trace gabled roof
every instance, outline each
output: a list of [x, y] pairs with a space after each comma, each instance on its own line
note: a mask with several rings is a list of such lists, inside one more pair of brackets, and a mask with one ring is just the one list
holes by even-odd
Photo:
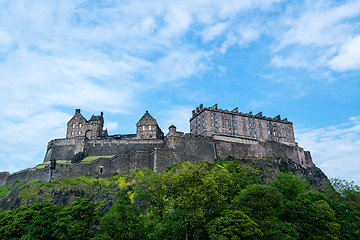
[[138, 120], [137, 126], [148, 125], [157, 125], [156, 119], [153, 118], [148, 112], [147, 110], [146, 112], [139, 121]]
[[76, 116], [80, 117], [78, 118], [81, 119], [85, 122], [87, 122], [87, 119], [84, 117], [83, 116], [80, 112], [80, 109], [76, 109], [75, 115], [69, 120], [67, 124], [69, 124]]

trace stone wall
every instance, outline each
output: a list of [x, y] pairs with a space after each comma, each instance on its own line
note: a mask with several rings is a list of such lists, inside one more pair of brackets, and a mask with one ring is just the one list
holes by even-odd
[[137, 151], [144, 151], [142, 150], [149, 151], [156, 147], [163, 147], [164, 141], [159, 139], [151, 139], [147, 140], [135, 139], [115, 139], [108, 138], [100, 140], [91, 140], [86, 143], [86, 153], [90, 156], [105, 156], [114, 155], [122, 153], [129, 153]]
[[10, 174], [8, 173], [10, 172], [0, 172], [0, 186], [6, 185], [7, 180]]
[[[109, 138], [102, 140], [63, 139], [51, 141], [45, 159], [47, 162], [51, 159], [65, 159], [70, 156], [71, 157], [78, 151], [82, 150], [91, 155], [95, 156], [116, 155], [111, 158], [100, 158], [92, 162], [82, 162], [74, 165], [64, 164], [57, 164], [52, 176], [52, 180], [57, 180], [72, 176], [74, 177], [88, 174], [109, 176], [114, 173], [125, 174], [135, 170], [139, 170], [147, 168], [157, 172], [160, 172], [175, 164], [185, 161], [207, 161], [211, 163], [217, 158], [224, 159], [230, 155], [240, 158], [245, 157], [253, 157], [281, 159], [290, 160], [300, 165], [305, 168], [314, 167], [312, 162], [310, 153], [305, 151], [296, 144], [285, 144], [273, 141], [261, 141], [223, 136], [207, 137], [188, 134], [175, 134], [167, 136], [164, 140], [155, 139], [151, 140], [121, 139], [113, 139]], [[49, 181], [50, 173], [49, 165], [45, 169], [38, 170], [35, 168], [31, 168], [12, 174], [4, 173], [0, 173], [0, 185], [11, 184], [16, 181], [33, 180], [39, 180], [45, 182]]]

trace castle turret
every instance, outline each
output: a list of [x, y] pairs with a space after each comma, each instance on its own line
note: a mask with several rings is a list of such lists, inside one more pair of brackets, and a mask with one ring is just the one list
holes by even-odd
[[173, 125], [172, 124], [169, 128], [169, 133], [168, 134], [169, 136], [173, 136], [176, 135], [176, 127]]

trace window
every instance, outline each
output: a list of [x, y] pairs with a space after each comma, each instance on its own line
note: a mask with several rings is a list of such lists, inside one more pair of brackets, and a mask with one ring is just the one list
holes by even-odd
[[75, 123], [73, 123], [72, 126], [72, 128], [75, 128]]
[[76, 133], [72, 132], [71, 131], [71, 135], [74, 135]]
[[151, 125], [149, 125], [149, 130], [151, 130]]
[[83, 127], [82, 126], [82, 123], [79, 123], [79, 128]]
[[81, 133], [81, 131], [78, 131], [78, 135], [82, 134]]
[[142, 130], [144, 131], [145, 130], [145, 126], [142, 126]]
[[95, 130], [93, 128], [92, 133], [95, 133]]

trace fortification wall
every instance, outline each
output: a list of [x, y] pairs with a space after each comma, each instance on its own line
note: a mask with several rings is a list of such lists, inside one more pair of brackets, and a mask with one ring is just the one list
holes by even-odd
[[73, 156], [80, 152], [83, 152], [85, 149], [85, 139], [81, 137], [77, 137], [79, 138], [65, 139], [57, 139], [50, 141], [47, 148], [47, 152], [44, 159], [44, 162], [52, 160], [67, 160], [72, 159]]
[[155, 139], [144, 140], [138, 139], [114, 139], [108, 138], [110, 139], [93, 140], [87, 141], [85, 150], [87, 154], [91, 156], [99, 156], [114, 155], [124, 153], [129, 153], [137, 151], [149, 151], [156, 147], [163, 147], [164, 142], [163, 140]]
[[285, 144], [273, 141], [261, 141], [244, 139], [232, 137], [218, 136], [214, 138], [215, 148], [217, 157], [223, 159], [230, 155], [237, 157], [267, 157], [289, 159], [305, 167], [312, 167], [313, 165], [311, 158], [311, 156], [306, 157], [303, 149], [299, 147], [295, 143], [291, 144]]
[[[74, 149], [72, 154], [82, 148], [75, 145], [85, 146], [83, 150], [90, 155], [116, 155], [111, 158], [100, 158], [92, 162], [82, 162], [74, 165], [64, 164], [57, 164], [52, 176], [52, 180], [57, 180], [72, 176], [80, 176], [88, 174], [109, 176], [115, 173], [125, 174], [135, 170], [140, 170], [145, 168], [149, 168], [154, 171], [160, 172], [175, 164], [185, 161], [207, 161], [211, 163], [217, 158], [226, 159], [230, 154], [238, 158], [245, 157], [267, 157], [289, 159], [299, 164], [305, 168], [314, 166], [312, 162], [310, 153], [305, 151], [296, 144], [283, 144], [278, 142], [270, 141], [265, 142], [254, 140], [223, 136], [210, 137], [198, 136], [190, 134], [169, 136], [164, 140], [129, 140], [107, 139], [101, 141], [97, 140], [91, 140], [83, 143], [80, 139], [75, 139], [55, 140], [49, 143], [49, 149], [53, 149], [52, 155], [49, 159], [55, 159], [60, 156], [67, 156], [66, 151]], [[31, 168], [12, 174], [4, 173], [0, 173], [0, 185], [11, 184], [17, 181], [32, 180], [49, 181], [49, 175], [50, 171], [48, 166], [44, 169], [38, 170], [35, 168]], [[56, 154], [57, 151], [65, 151], [65, 153]]]

